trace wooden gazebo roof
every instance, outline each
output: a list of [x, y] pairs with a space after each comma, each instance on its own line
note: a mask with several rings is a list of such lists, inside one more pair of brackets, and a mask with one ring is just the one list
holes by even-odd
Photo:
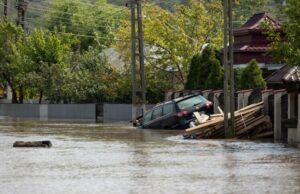
[[268, 85], [280, 84], [283, 85], [283, 79], [293, 67], [292, 67], [288, 65], [285, 65], [277, 71], [274, 72], [266, 78], [265, 77], [265, 81], [266, 81]]
[[257, 32], [259, 33], [263, 31], [260, 26], [262, 22], [267, 22], [273, 26], [273, 28], [277, 29], [281, 29], [281, 25], [279, 21], [275, 20], [269, 13], [265, 12], [260, 12], [255, 14], [246, 22], [246, 23], [239, 28], [234, 30], [234, 36], [236, 36], [253, 32]]

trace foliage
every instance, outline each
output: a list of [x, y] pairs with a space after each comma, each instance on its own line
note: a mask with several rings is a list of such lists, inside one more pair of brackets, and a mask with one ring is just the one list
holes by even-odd
[[241, 78], [243, 73], [244, 68], [235, 68], [234, 71], [234, 77], [235, 89], [238, 90], [242, 90], [241, 82]]
[[185, 89], [199, 90], [212, 89], [218, 89], [222, 88], [223, 78], [223, 72], [221, 64], [216, 55], [216, 51], [209, 46], [207, 46], [203, 51], [201, 55], [197, 54], [192, 59], [189, 73], [185, 87]]
[[45, 23], [45, 27], [51, 31], [57, 30], [62, 33], [70, 33], [74, 35], [79, 41], [77, 47], [81, 50], [87, 50], [92, 47], [94, 47], [102, 50], [103, 49], [108, 47], [114, 40], [114, 36], [113, 32], [118, 26], [120, 21], [123, 17], [124, 8], [122, 9], [113, 5], [107, 4], [105, 0], [98, 0], [94, 4], [83, 3], [79, 0], [53, 0], [50, 5], [49, 10], [42, 19], [42, 23]]
[[73, 60], [70, 73], [71, 75], [64, 88], [66, 92], [66, 97], [68, 101], [75, 102], [73, 101], [82, 102], [103, 102], [104, 100], [109, 101], [114, 101], [118, 96], [117, 92], [119, 88], [118, 77], [119, 79], [119, 72], [114, 68], [110, 66], [105, 55], [101, 54], [98, 50], [91, 50], [81, 53], [83, 54], [77, 53], [76, 58]]
[[240, 85], [241, 88], [239, 89], [250, 89], [261, 88], [265, 88], [266, 86], [266, 84], [264, 80], [262, 75], [262, 71], [255, 60], [254, 59], [250, 61], [247, 66], [243, 71], [241, 76]]
[[[93, 102], [112, 101], [118, 98], [118, 92], [120, 84], [118, 79], [120, 74], [117, 70], [111, 67], [107, 60], [106, 56], [97, 49], [90, 49], [87, 51], [73, 53], [72, 48], [73, 39], [67, 36], [54, 32], [48, 32], [41, 29], [34, 29], [31, 34], [24, 35], [22, 30], [11, 23], [0, 21], [0, 42], [2, 47], [0, 49], [0, 80], [7, 82], [12, 89], [14, 98], [12, 103], [22, 103], [24, 97], [27, 99], [34, 99], [39, 98], [40, 104], [44, 95], [49, 103], [58, 103], [63, 102], [67, 103], [82, 102]], [[17, 99], [17, 93], [19, 93], [19, 99]]]
[[[222, 43], [222, 6], [219, 0], [213, 0], [208, 3], [204, 3], [203, 1], [189, 0], [187, 6], [183, 5], [176, 6], [175, 12], [172, 13], [157, 6], [149, 4], [144, 5], [144, 38], [146, 46], [146, 62], [151, 65], [153, 69], [159, 69], [162, 71], [176, 71], [180, 82], [179, 89], [184, 85], [189, 68], [189, 64], [193, 56], [200, 51], [204, 44], [208, 43], [214, 46], [220, 46]], [[125, 21], [117, 32], [120, 39], [130, 39], [130, 29], [129, 21]], [[129, 56], [129, 42], [118, 42], [118, 46], [123, 54], [125, 56]], [[127, 62], [128, 64], [130, 59], [126, 57]]]
[[[146, 2], [155, 4], [157, 5], [164, 9], [171, 11], [174, 11], [175, 10], [175, 6], [179, 4], [186, 4], [188, 0], [170, 0], [166, 1], [156, 0], [149, 0]], [[124, 6], [125, 3], [124, 0], [109, 0], [106, 2], [122, 6]]]
[[283, 33], [265, 24], [264, 26], [267, 28], [267, 34], [269, 39], [272, 43], [269, 45], [271, 46], [270, 53], [273, 57], [276, 62], [285, 63], [292, 65], [300, 65], [300, 27], [299, 23], [300, 11], [299, 13], [300, 7], [300, 1], [294, 0], [287, 0], [286, 14], [288, 19], [288, 21], [282, 25]]
[[68, 62], [71, 56], [71, 46], [69, 42], [65, 40], [57, 34], [50, 32], [46, 32], [40, 29], [36, 29], [29, 35], [25, 39], [25, 43], [19, 46], [22, 48], [22, 62], [25, 67], [26, 65], [27, 73], [27, 82], [31, 89], [31, 94], [34, 95], [38, 91], [40, 95], [40, 103], [44, 94], [50, 96], [52, 92], [55, 88], [59, 86], [59, 82], [63, 80], [64, 70], [69, 66]]
[[13, 95], [13, 102], [18, 102], [17, 95], [17, 90], [22, 84], [22, 79], [24, 72], [24, 68], [20, 62], [20, 52], [18, 48], [18, 44], [22, 41], [22, 33], [23, 33], [22, 29], [8, 22], [0, 20], [0, 79], [6, 82], [10, 87], [12, 91]]
[[[167, 71], [163, 71], [160, 69], [154, 68], [150, 65], [148, 63], [145, 67], [146, 77], [146, 84], [147, 90], [146, 95], [147, 103], [152, 103], [152, 104], [160, 102], [164, 100], [164, 96], [166, 89], [174, 89], [174, 84], [176, 77], [176, 73], [178, 72]], [[121, 74], [118, 80], [118, 97], [116, 100], [117, 102], [130, 103], [131, 103], [131, 74], [131, 68], [130, 66], [126, 66], [124, 71]]]
[[104, 100], [110, 100], [116, 98], [116, 88], [114, 82], [117, 78], [117, 72], [109, 66], [105, 56], [98, 51], [100, 50], [91, 50], [74, 53], [71, 52], [71, 45], [69, 39], [66, 39], [57, 34], [40, 30], [35, 30], [31, 35], [26, 38], [26, 45], [24, 49], [25, 58], [29, 59], [31, 63], [29, 63], [30, 71], [27, 76], [29, 78], [28, 83], [33, 94], [37, 95], [39, 91], [40, 99], [40, 103], [43, 95], [45, 95], [50, 103], [58, 103], [63, 102], [67, 103], [82, 102], [98, 102]]
[[282, 10], [284, 9], [283, 0], [258, 0], [252, 1], [254, 0], [236, 0], [235, 2], [234, 0], [233, 13], [233, 17], [234, 25], [235, 27], [239, 27], [247, 21], [250, 17], [256, 13], [264, 11], [266, 12], [270, 12], [275, 18], [281, 20], [281, 21], [285, 20], [285, 16], [282, 14], [283, 12]]

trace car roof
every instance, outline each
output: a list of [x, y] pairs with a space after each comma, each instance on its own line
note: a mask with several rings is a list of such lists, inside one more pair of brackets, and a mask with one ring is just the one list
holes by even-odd
[[194, 95], [189, 95], [177, 98], [167, 101], [156, 104], [153, 108], [155, 108], [162, 105], [170, 103], [174, 103], [175, 102], [176, 103], [185, 99], [186, 99], [196, 96], [201, 95], [199, 94], [192, 94]]

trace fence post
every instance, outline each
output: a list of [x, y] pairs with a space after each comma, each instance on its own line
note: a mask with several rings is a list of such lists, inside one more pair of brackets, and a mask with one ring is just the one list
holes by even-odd
[[296, 93], [288, 93], [288, 119], [290, 119], [294, 117], [295, 117], [295, 109], [297, 105], [296, 104]]
[[297, 140], [298, 148], [300, 148], [300, 111], [299, 113], [300, 109], [300, 94], [298, 94], [297, 98], [298, 96], [298, 117], [297, 132]]
[[219, 99], [219, 97], [223, 91], [224, 90], [216, 90], [218, 91], [213, 91], [214, 95], [213, 101], [214, 113], [215, 114], [221, 113], [220, 112], [218, 109], [219, 104], [220, 105], [218, 97]]
[[248, 103], [249, 97], [252, 91], [253, 90], [242, 90], [237, 92], [238, 96], [238, 110], [248, 105]]
[[169, 90], [171, 91], [166, 91], [165, 94], [165, 101], [168, 101], [172, 99], [172, 97], [173, 91]]
[[40, 120], [48, 120], [48, 105], [46, 104], [40, 104], [39, 107], [39, 112]]
[[204, 98], [208, 99], [209, 94], [213, 91], [211, 90], [206, 90], [202, 91], [202, 94]]
[[282, 97], [286, 92], [285, 90], [275, 90], [274, 93], [274, 140], [282, 140], [282, 128], [281, 124], [282, 120], [282, 111], [281, 107]]
[[269, 97], [272, 93], [273, 95], [273, 90], [263, 90], [262, 93], [262, 100], [264, 103], [264, 111], [267, 116], [269, 113]]

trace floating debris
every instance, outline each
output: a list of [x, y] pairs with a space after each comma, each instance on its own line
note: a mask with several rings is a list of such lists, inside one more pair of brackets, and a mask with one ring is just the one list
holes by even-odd
[[36, 147], [51, 148], [52, 146], [52, 145], [51, 141], [46, 140], [48, 141], [32, 141], [28, 142], [22, 141], [16, 141], [13, 145], [13, 147]]
[[[235, 111], [234, 117], [235, 129], [235, 138], [246, 139], [266, 138], [273, 137], [272, 123], [271, 122], [270, 117], [264, 114], [264, 108], [263, 101], [259, 103], [253, 104], [245, 107], [239, 110]], [[186, 129], [183, 135], [184, 139], [191, 139], [214, 138], [225, 138], [224, 121], [224, 113], [218, 114], [210, 115], [209, 119], [201, 120], [200, 119], [199, 115], [194, 115], [198, 121], [198, 125], [190, 128]], [[227, 117], [230, 118], [230, 112]]]

